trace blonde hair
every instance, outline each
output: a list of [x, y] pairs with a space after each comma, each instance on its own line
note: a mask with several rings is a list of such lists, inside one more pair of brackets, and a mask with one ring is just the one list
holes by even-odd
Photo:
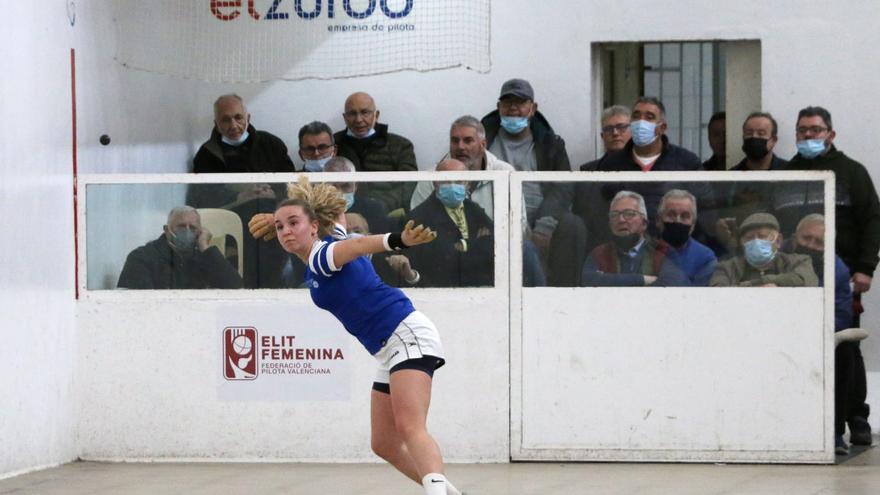
[[[297, 182], [288, 184], [288, 197], [296, 204], [306, 203], [311, 211], [307, 212], [312, 220], [318, 221], [318, 234], [322, 237], [331, 233], [337, 220], [344, 212], [346, 208], [346, 201], [334, 186], [328, 183], [311, 184], [306, 176], [300, 176]], [[280, 204], [279, 208], [285, 205], [286, 201]]]

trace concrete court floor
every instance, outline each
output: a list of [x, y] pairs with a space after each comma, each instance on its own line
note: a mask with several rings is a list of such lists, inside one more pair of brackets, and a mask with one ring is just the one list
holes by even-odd
[[[853, 448], [851, 455], [836, 465], [762, 465], [567, 463], [457, 464], [447, 465], [447, 475], [469, 495], [578, 495], [582, 494], [695, 495], [791, 495], [822, 494], [872, 495], [880, 493], [880, 447], [868, 448]], [[320, 495], [420, 495], [423, 491], [384, 464], [292, 464], [186, 463], [116, 463], [76, 462], [56, 468], [31, 473], [0, 481], [0, 495], [173, 495], [263, 494]]]

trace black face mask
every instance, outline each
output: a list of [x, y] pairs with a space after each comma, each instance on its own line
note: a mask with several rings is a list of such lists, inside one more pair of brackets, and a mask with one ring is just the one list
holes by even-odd
[[745, 154], [750, 160], [755, 161], [763, 159], [769, 152], [767, 146], [769, 139], [753, 137], [744, 139], [742, 149]]
[[661, 235], [662, 239], [675, 248], [679, 248], [687, 242], [690, 236], [691, 226], [678, 222], [663, 222], [663, 229]]
[[641, 240], [641, 234], [629, 234], [622, 236], [612, 235], [612, 240], [616, 246], [620, 251], [628, 251], [634, 247]]
[[823, 272], [823, 251], [820, 251], [804, 247], [800, 245], [795, 246], [795, 253], [806, 255], [811, 258], [814, 270], [817, 275], [821, 275]]

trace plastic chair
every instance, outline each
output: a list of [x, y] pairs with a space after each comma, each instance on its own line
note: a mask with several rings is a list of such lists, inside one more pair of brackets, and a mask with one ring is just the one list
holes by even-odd
[[227, 236], [232, 237], [235, 242], [235, 248], [237, 252], [237, 269], [240, 275], [243, 275], [243, 228], [242, 221], [236, 213], [225, 209], [213, 208], [202, 208], [197, 210], [200, 216], [202, 226], [208, 229], [212, 235], [211, 245], [217, 247], [223, 255], [228, 259], [227, 248]]

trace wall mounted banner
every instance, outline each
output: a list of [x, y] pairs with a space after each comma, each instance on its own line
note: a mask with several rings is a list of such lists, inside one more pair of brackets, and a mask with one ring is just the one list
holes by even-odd
[[219, 399], [226, 401], [292, 401], [349, 400], [351, 384], [351, 369], [349, 354], [352, 339], [336, 320], [328, 313], [311, 307], [294, 314], [282, 308], [266, 307], [249, 310], [233, 309], [221, 311], [217, 319], [218, 332], [210, 335], [217, 350], [217, 366], [215, 370], [219, 385]]
[[335, 78], [361, 76], [407, 70], [425, 71], [463, 66], [481, 72], [490, 70], [490, 0], [151, 0], [116, 0], [117, 61], [128, 67], [214, 82], [254, 82], [278, 79]]

